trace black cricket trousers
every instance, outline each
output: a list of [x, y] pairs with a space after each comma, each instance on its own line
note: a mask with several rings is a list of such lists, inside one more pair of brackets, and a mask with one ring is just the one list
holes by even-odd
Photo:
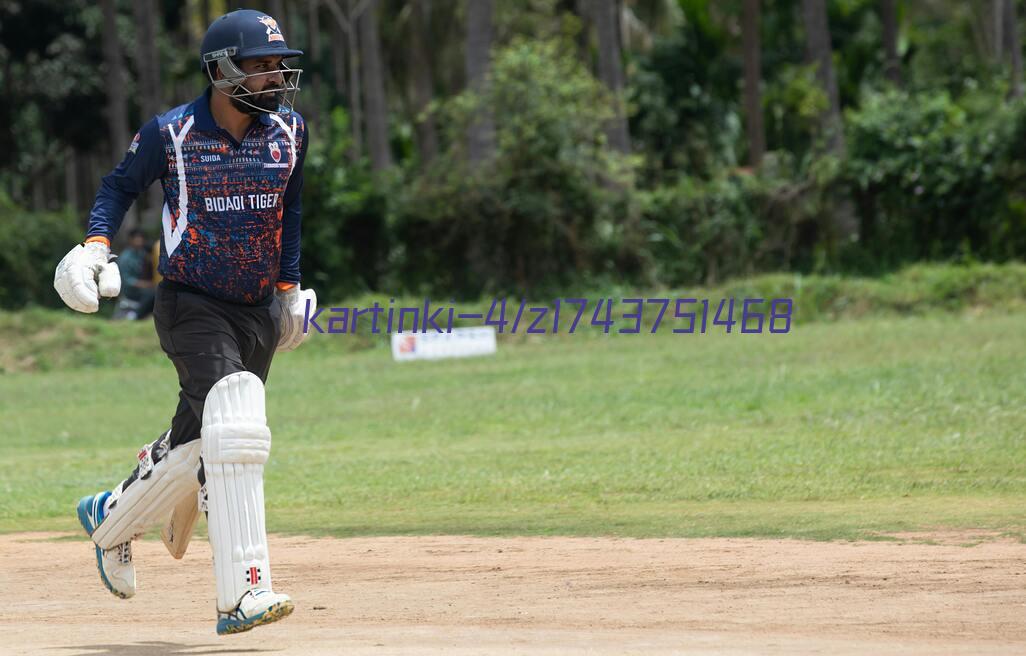
[[280, 335], [281, 306], [274, 292], [256, 305], [237, 304], [217, 299], [191, 287], [165, 279], [157, 285], [153, 315], [161, 347], [176, 368], [180, 385], [179, 402], [171, 425], [170, 448], [199, 439], [204, 405], [207, 393], [222, 377], [247, 370], [265, 382]]

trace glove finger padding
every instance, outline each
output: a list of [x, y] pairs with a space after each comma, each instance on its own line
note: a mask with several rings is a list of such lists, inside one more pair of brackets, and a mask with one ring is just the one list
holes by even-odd
[[316, 293], [311, 289], [302, 290], [298, 287], [280, 295], [280, 299], [282, 303], [282, 330], [277, 349], [279, 351], [292, 351], [304, 341], [308, 333], [304, 332], [304, 320], [307, 315], [309, 305], [309, 315], [316, 313], [317, 301]]
[[98, 291], [100, 296], [111, 298], [116, 296], [120, 293], [121, 281], [119, 269], [114, 261], [99, 265], [98, 282], [99, 280]]

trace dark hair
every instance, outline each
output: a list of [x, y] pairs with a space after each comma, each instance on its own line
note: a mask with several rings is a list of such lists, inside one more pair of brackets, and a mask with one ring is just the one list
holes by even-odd
[[133, 228], [129, 234], [129, 238], [141, 237], [146, 238], [146, 232], [140, 228]]

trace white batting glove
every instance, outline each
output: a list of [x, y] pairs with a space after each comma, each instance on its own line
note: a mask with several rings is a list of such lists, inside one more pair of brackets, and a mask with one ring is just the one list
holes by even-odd
[[308, 312], [307, 305], [309, 301], [309, 316], [313, 316], [316, 311], [317, 303], [316, 293], [311, 289], [301, 290], [299, 284], [285, 291], [276, 290], [282, 311], [281, 336], [278, 343], [277, 351], [291, 351], [300, 345], [308, 335], [304, 330], [304, 322]]
[[121, 281], [119, 270], [110, 253], [108, 246], [104, 242], [95, 241], [75, 246], [57, 265], [54, 281], [54, 287], [67, 306], [79, 312], [92, 313], [98, 310], [100, 297], [115, 297], [120, 293]]

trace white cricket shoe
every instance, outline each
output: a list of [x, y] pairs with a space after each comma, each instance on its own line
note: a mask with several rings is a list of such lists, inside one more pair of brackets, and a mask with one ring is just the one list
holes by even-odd
[[263, 589], [251, 589], [244, 594], [236, 608], [230, 612], [218, 612], [217, 633], [221, 635], [237, 633], [247, 631], [257, 626], [274, 622], [284, 618], [291, 614], [294, 609], [294, 604], [288, 595], [283, 594]]
[[[136, 591], [136, 575], [132, 557], [131, 540], [105, 551], [94, 544], [96, 554], [97, 566], [104, 586], [115, 596], [124, 599], [134, 596]], [[107, 491], [95, 495], [84, 497], [80, 500], [77, 510], [79, 521], [90, 537], [104, 519], [104, 507], [106, 499], [111, 493]]]

